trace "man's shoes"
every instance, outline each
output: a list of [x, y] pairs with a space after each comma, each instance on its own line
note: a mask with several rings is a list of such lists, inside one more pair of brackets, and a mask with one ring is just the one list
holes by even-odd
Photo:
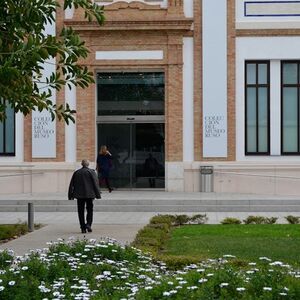
[[86, 228], [88, 232], [92, 232], [92, 230], [91, 226], [87, 225]]
[[81, 229], [81, 233], [86, 233], [87, 232], [85, 228], [83, 229]]

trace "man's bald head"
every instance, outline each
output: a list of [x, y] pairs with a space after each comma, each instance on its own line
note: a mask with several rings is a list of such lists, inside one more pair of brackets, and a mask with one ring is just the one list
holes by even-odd
[[89, 165], [89, 160], [85, 159], [83, 159], [81, 163], [82, 166], [84, 167], [88, 167]]

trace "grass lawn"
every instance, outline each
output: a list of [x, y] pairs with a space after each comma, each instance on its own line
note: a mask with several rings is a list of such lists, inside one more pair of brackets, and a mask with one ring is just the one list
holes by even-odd
[[28, 224], [22, 223], [18, 224], [0, 224], [0, 243], [7, 240], [24, 234], [28, 232], [27, 225]]
[[270, 225], [190, 225], [174, 228], [171, 232], [170, 238], [165, 245], [166, 246], [164, 254], [170, 255], [195, 257], [201, 259], [220, 257], [225, 254], [230, 254], [235, 256], [239, 259], [249, 261], [256, 260], [260, 257], [265, 256], [273, 260], [277, 260], [296, 265], [300, 265], [300, 225], [281, 225], [274, 224]]

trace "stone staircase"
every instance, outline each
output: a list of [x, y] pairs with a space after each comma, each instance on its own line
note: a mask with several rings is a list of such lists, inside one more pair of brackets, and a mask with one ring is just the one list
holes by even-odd
[[[300, 199], [280, 199], [259, 199], [255, 197], [252, 199], [234, 199], [230, 200], [224, 199], [194, 199], [196, 197], [191, 197], [192, 199], [186, 199], [186, 197], [176, 197], [176, 199], [166, 199], [166, 197], [151, 199], [146, 197], [143, 199], [132, 199], [132, 197], [116, 197], [112, 199], [103, 199], [94, 201], [94, 210], [98, 212], [158, 212], [162, 213], [175, 212], [190, 212], [194, 213], [217, 212], [287, 212], [296, 213], [300, 212]], [[0, 212], [27, 212], [29, 202], [34, 203], [34, 212], [74, 212], [77, 210], [76, 201], [47, 199], [41, 200], [37, 199], [12, 199], [8, 200], [0, 199]]]

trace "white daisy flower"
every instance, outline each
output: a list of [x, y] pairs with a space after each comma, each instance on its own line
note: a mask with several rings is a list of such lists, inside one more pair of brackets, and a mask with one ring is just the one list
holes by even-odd
[[229, 285], [229, 283], [224, 283], [226, 282], [220, 284], [221, 289], [223, 287], [225, 287]]

